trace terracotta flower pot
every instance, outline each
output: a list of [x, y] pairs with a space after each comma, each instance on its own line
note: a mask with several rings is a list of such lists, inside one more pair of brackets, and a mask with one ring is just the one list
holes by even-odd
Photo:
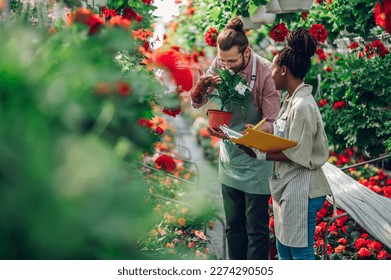
[[279, 0], [279, 4], [284, 13], [302, 12], [307, 11], [311, 8], [313, 1], [314, 0]]
[[231, 118], [232, 120], [233, 113], [220, 110], [213, 109], [209, 109], [207, 112], [208, 118], [208, 125], [214, 129], [220, 131], [219, 125], [225, 125], [230, 126]]

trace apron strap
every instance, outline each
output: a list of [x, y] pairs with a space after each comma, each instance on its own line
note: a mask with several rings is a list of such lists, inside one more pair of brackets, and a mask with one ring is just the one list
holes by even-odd
[[256, 53], [252, 52], [253, 61], [252, 66], [252, 70], [251, 81], [249, 87], [252, 92], [254, 87], [254, 86], [256, 79], [256, 67], [257, 69], [256, 63], [256, 59], [255, 54]]

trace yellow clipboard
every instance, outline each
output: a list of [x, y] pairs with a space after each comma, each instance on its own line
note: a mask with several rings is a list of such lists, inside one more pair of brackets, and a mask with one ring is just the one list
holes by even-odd
[[[248, 128], [246, 131], [247, 133], [240, 137], [231, 137], [228, 139], [234, 143], [254, 148], [258, 149], [263, 152], [277, 152], [294, 146], [298, 144], [297, 142], [277, 136], [261, 131], [252, 128]], [[226, 131], [227, 130], [233, 131], [232, 130], [225, 127]], [[242, 135], [236, 132], [237, 136]]]

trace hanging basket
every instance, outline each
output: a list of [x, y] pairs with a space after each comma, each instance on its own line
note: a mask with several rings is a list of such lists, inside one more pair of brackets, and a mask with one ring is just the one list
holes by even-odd
[[266, 13], [268, 13], [279, 14], [284, 13], [281, 8], [279, 4], [279, 0], [270, 0], [270, 2], [265, 5], [265, 9]]
[[253, 23], [268, 24], [274, 23], [275, 19], [276, 19], [276, 15], [272, 13], [267, 13], [264, 5], [260, 5], [254, 14], [250, 16], [250, 18]]
[[279, 2], [280, 7], [283, 11], [283, 13], [303, 12], [309, 11], [310, 7], [311, 8], [313, 1], [314, 0], [278, 0]]
[[208, 109], [207, 113], [208, 117], [208, 126], [214, 129], [215, 130], [219, 131], [221, 130], [219, 126], [219, 125], [223, 125], [230, 126], [231, 121], [232, 119], [233, 113], [220, 110], [212, 109]]
[[262, 23], [256, 23], [252, 22], [252, 21], [250, 17], [244, 17], [240, 16], [241, 21], [242, 19], [244, 29], [248, 29], [253, 30], [259, 29], [262, 25]]

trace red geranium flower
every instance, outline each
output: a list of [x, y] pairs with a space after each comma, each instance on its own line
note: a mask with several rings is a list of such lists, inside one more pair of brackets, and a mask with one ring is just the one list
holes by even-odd
[[338, 101], [334, 103], [333, 108], [335, 110], [337, 110], [341, 108], [345, 107], [346, 104], [345, 101]]
[[179, 107], [180, 108], [173, 109], [163, 108], [162, 112], [165, 114], [166, 114], [175, 118], [176, 116], [177, 115], [181, 113], [181, 108]]
[[324, 61], [328, 60], [327, 59], [327, 58], [324, 52], [323, 48], [318, 48], [316, 51], [316, 52], [318, 55], [319, 59], [323, 60]]
[[391, 257], [390, 254], [386, 253], [388, 252], [384, 250], [381, 250], [378, 254], [378, 256], [377, 254], [378, 259], [382, 260], [389, 259]]
[[142, 0], [142, 2], [143, 2], [147, 5], [149, 6], [150, 5], [155, 1], [153, 0]]
[[366, 248], [361, 248], [357, 253], [359, 258], [361, 259], [365, 257], [369, 257], [371, 254], [370, 250], [369, 250]]
[[109, 23], [111, 27], [118, 26], [119, 26], [125, 29], [129, 29], [131, 23], [130, 20], [127, 19], [120, 16], [114, 16], [110, 19]]
[[155, 164], [156, 168], [161, 169], [168, 172], [173, 172], [176, 168], [176, 164], [174, 160], [171, 156], [165, 154], [160, 156], [155, 160]]
[[175, 80], [177, 85], [181, 87], [180, 89], [184, 91], [189, 91], [193, 86], [193, 74], [189, 67], [185, 62], [184, 57], [178, 52], [173, 50], [169, 50], [165, 52], [159, 52], [155, 53], [152, 57], [152, 62], [158, 66], [161, 66], [169, 70]]
[[140, 118], [138, 121], [139, 125], [147, 127], [151, 127], [153, 126], [153, 122], [151, 120], [144, 118]]
[[376, 241], [374, 241], [370, 243], [368, 247], [373, 250], [376, 251], [380, 251], [383, 247], [383, 246], [380, 242]]
[[349, 46], [350, 49], [354, 49], [359, 47], [359, 46], [358, 42], [352, 42]]
[[321, 99], [318, 104], [320, 106], [318, 107], [323, 107], [327, 104], [327, 100], [325, 99]]
[[274, 26], [271, 30], [269, 34], [271, 38], [277, 42], [282, 42], [286, 39], [285, 38], [289, 32], [284, 22], [283, 22]]
[[106, 19], [110, 17], [116, 16], [117, 14], [115, 9], [107, 9], [107, 7], [105, 6], [102, 7], [102, 12], [104, 16]]
[[130, 86], [127, 82], [121, 81], [120, 81], [116, 83], [116, 87], [119, 94], [123, 96], [126, 96], [130, 95], [131, 91], [131, 87]]
[[136, 21], [141, 22], [142, 20], [142, 16], [135, 12], [134, 10], [129, 7], [125, 7], [123, 11], [123, 17], [129, 20], [136, 19]]
[[332, 67], [326, 67], [325, 70], [327, 72], [332, 72]]
[[322, 43], [324, 43], [326, 40], [328, 35], [328, 31], [326, 30], [322, 24], [313, 24], [309, 30], [310, 34], [318, 41]]
[[391, 1], [389, 0], [383, 0], [383, 5], [377, 2], [375, 4], [374, 15], [376, 24], [386, 30], [386, 32], [391, 33]]
[[155, 129], [157, 134], [161, 135], [162, 133], [163, 135], [164, 131], [161, 127], [157, 126], [159, 127], [155, 127], [157, 128]]
[[70, 21], [69, 24], [72, 24], [72, 22], [76, 22], [88, 25], [90, 27], [89, 32], [90, 36], [91, 35], [97, 32], [104, 24], [104, 19], [97, 15], [93, 14], [91, 10], [82, 8], [83, 7], [79, 7], [72, 15], [68, 20]]
[[204, 36], [206, 43], [210, 46], [215, 47], [217, 46], [217, 42], [218, 32], [216, 28], [210, 27], [208, 31], [204, 34]]

